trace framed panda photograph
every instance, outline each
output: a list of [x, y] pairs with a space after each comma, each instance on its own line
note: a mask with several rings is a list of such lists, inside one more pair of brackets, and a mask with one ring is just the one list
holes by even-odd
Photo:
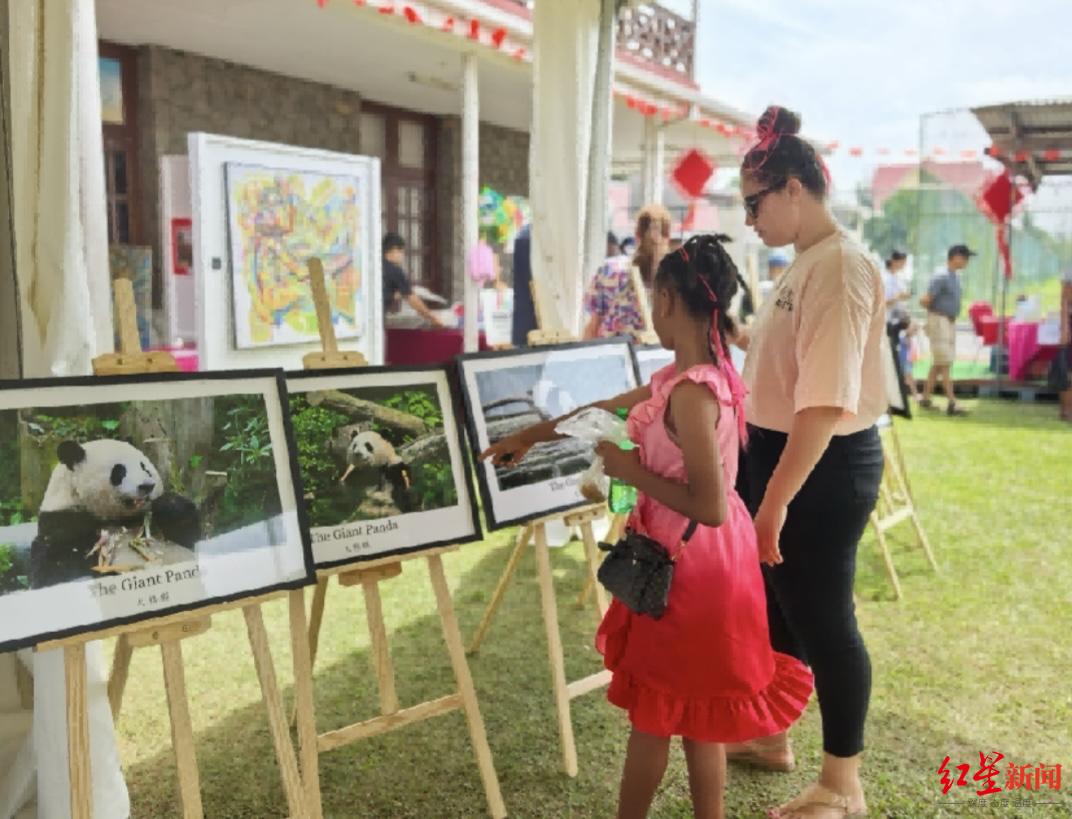
[[0, 382], [0, 652], [307, 584], [315, 578], [291, 434], [285, 380], [280, 370], [236, 372], [171, 373]]
[[374, 367], [346, 370], [292, 372], [287, 375], [291, 416], [316, 567], [325, 568], [482, 539], [482, 535], [463, 434], [459, 392], [451, 369], [444, 365], [406, 368]]
[[[610, 340], [464, 355], [458, 358], [470, 442], [475, 456], [494, 443], [530, 426], [568, 413], [580, 407], [635, 389], [638, 383], [630, 346], [627, 340]], [[591, 464], [595, 454], [592, 445], [577, 439], [566, 438], [534, 446], [519, 463], [496, 466], [478, 461], [476, 472], [489, 529], [493, 530], [562, 512], [592, 503], [579, 492], [579, 477]]]

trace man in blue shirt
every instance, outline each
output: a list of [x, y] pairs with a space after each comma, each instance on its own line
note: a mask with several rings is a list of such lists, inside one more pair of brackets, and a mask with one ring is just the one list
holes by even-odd
[[962, 302], [961, 283], [958, 272], [966, 267], [970, 258], [977, 254], [965, 245], [960, 244], [950, 247], [947, 256], [947, 271], [934, 276], [926, 293], [919, 302], [928, 310], [926, 330], [931, 345], [932, 361], [920, 406], [928, 409], [933, 408], [931, 396], [939, 376], [943, 380], [945, 393], [948, 399], [947, 414], [951, 416], [966, 415], [967, 411], [956, 405], [951, 370], [955, 357], [955, 324], [961, 310]]

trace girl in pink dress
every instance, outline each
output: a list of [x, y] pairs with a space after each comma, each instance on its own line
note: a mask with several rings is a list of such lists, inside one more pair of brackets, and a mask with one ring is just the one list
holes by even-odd
[[[742, 408], [745, 389], [726, 352], [725, 337], [735, 331], [725, 312], [738, 288], [739, 274], [722, 245], [723, 237], [698, 236], [662, 259], [655, 280], [653, 324], [663, 346], [675, 352], [675, 363], [654, 374], [651, 384], [597, 405], [607, 409], [629, 407], [628, 430], [638, 449], [627, 452], [608, 442], [597, 447], [607, 473], [639, 488], [639, 499], [629, 525], [665, 545], [677, 558], [666, 614], [659, 620], [636, 614], [615, 599], [598, 629], [596, 643], [613, 675], [607, 698], [628, 712], [632, 725], [619, 799], [618, 817], [645, 817], [666, 767], [671, 736], [683, 737], [695, 817], [723, 817], [724, 744], [769, 736], [787, 729], [804, 710], [812, 690], [812, 675], [800, 661], [770, 649], [765, 596], [752, 521], [734, 489], [739, 439], [745, 429]], [[520, 458], [533, 444], [555, 438], [555, 420], [525, 430], [482, 453], [498, 462]], [[700, 525], [683, 547], [681, 540], [690, 520]]]

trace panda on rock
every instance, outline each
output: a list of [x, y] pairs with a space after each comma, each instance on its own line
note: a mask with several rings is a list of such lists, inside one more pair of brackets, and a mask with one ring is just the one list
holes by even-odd
[[411, 496], [412, 478], [411, 469], [398, 454], [390, 442], [376, 431], [359, 431], [355, 430], [352, 434], [346, 453], [347, 468], [339, 482], [345, 483], [354, 470], [374, 468], [379, 472], [379, 490], [384, 493], [390, 492], [390, 496], [395, 506], [402, 512], [412, 511], [412, 500]]
[[164, 492], [162, 479], [152, 462], [138, 448], [121, 440], [103, 439], [81, 444], [66, 440], [57, 447], [58, 464], [52, 471], [38, 515], [38, 533], [31, 546], [30, 587], [41, 588], [109, 572], [143, 568], [150, 563], [176, 563], [193, 559], [192, 550], [201, 535], [200, 516], [196, 505], [186, 497]]

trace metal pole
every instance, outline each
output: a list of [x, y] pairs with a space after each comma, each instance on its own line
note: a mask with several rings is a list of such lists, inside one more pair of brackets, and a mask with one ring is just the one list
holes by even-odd
[[[479, 104], [477, 56], [473, 53], [466, 53], [462, 59], [462, 175], [461, 198], [465, 268], [471, 253], [478, 243], [479, 167]], [[463, 275], [464, 287], [464, 320], [463, 343], [465, 352], [475, 352], [478, 348], [478, 286], [466, 269]]]

